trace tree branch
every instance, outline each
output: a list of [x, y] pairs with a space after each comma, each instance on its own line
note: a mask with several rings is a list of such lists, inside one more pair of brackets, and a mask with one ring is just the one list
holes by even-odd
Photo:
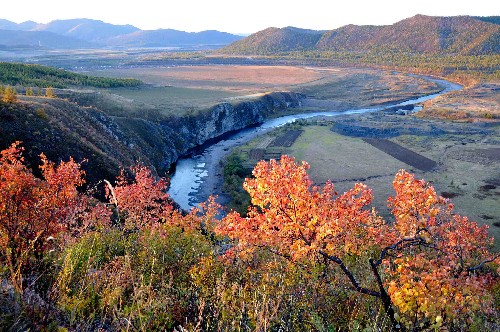
[[340, 266], [340, 267], [344, 273], [348, 278], [356, 291], [360, 293], [369, 295], [380, 298], [382, 296], [381, 293], [362, 287], [359, 283], [355, 278], [351, 271], [350, 271], [340, 258], [328, 254], [322, 250], [319, 250], [319, 253], [324, 257]]
[[380, 256], [378, 260], [373, 260], [373, 263], [375, 267], [377, 267], [381, 264], [383, 260], [388, 254], [390, 250], [394, 251], [399, 250], [416, 245], [422, 245], [426, 244], [425, 240], [420, 237], [416, 237], [418, 238], [409, 238], [403, 239], [390, 246], [385, 247], [381, 252]]
[[500, 253], [499, 253], [492, 258], [487, 260], [482, 261], [481, 263], [476, 266], [467, 268], [468, 273], [469, 272], [472, 272], [480, 269], [486, 264], [492, 262], [498, 258], [500, 257]]

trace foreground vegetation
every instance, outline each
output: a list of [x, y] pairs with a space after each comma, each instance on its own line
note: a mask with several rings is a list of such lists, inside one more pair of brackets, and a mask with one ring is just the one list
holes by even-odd
[[175, 209], [165, 193], [166, 179], [154, 179], [147, 168], [137, 165], [129, 174], [123, 172], [113, 184], [104, 181], [107, 199], [106, 204], [76, 190], [85, 181], [81, 165], [72, 160], [55, 165], [42, 156], [41, 178], [36, 178], [24, 164], [19, 142], [0, 153], [0, 256], [2, 329], [25, 330], [55, 330], [61, 327], [78, 330], [171, 330], [184, 328], [188, 330], [407, 330], [449, 329], [454, 330], [496, 330], [499, 310], [499, 257], [488, 250], [493, 240], [487, 236], [486, 229], [453, 212], [453, 204], [438, 195], [429, 184], [404, 171], [397, 172], [394, 183], [396, 194], [389, 201], [395, 221], [386, 223], [370, 205], [372, 191], [361, 183], [339, 196], [330, 182], [322, 188], [312, 186], [305, 163], [299, 164], [289, 157], [259, 163], [245, 186], [253, 204], [246, 219], [234, 212], [220, 220], [216, 217], [220, 209], [212, 200], [198, 209], [183, 213]]

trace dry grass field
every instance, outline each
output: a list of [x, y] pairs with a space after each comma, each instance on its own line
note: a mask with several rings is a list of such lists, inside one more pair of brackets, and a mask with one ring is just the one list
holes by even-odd
[[324, 72], [306, 68], [289, 66], [252, 66], [230, 65], [208, 65], [206, 66], [183, 66], [144, 68], [111, 69], [93, 72], [102, 76], [123, 77], [133, 77], [141, 80], [148, 84], [159, 86], [172, 86], [189, 88], [234, 91], [242, 94], [257, 93], [287, 89], [291, 86], [312, 82], [327, 76]]
[[496, 119], [500, 119], [500, 82], [490, 82], [488, 83], [483, 83], [441, 96], [424, 104], [424, 109], [419, 113], [419, 117], [434, 118], [449, 119], [465, 121], [490, 121]]
[[184, 66], [145, 68], [114, 68], [90, 72], [88, 74], [110, 77], [130, 77], [139, 79], [150, 86], [137, 89], [114, 89], [108, 91], [134, 101], [167, 109], [174, 107], [180, 111], [184, 109], [205, 107], [224, 101], [229, 101], [272, 91], [291, 91], [303, 93], [309, 98], [305, 104], [305, 109], [336, 109], [341, 110], [365, 107], [414, 98], [418, 95], [428, 94], [441, 90], [438, 86], [423, 79], [385, 71], [369, 69], [335, 68], [321, 68], [290, 66], [253, 66], [231, 65], [208, 65], [204, 66]]

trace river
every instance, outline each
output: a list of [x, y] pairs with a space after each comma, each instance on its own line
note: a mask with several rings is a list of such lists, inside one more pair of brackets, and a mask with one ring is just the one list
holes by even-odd
[[228, 154], [232, 148], [246, 143], [255, 137], [273, 129], [295, 121], [299, 119], [311, 118], [321, 116], [332, 117], [351, 114], [360, 114], [379, 111], [388, 108], [416, 104], [429, 100], [448, 92], [463, 89], [460, 85], [443, 80], [425, 77], [427, 80], [432, 81], [444, 87], [441, 92], [394, 104], [371, 108], [356, 109], [343, 111], [312, 112], [289, 115], [267, 120], [258, 126], [244, 129], [237, 132], [193, 155], [178, 160], [176, 164], [176, 169], [171, 178], [170, 187], [168, 193], [183, 209], [188, 210], [193, 207], [206, 200], [208, 196], [214, 193], [215, 187], [221, 185], [221, 174], [217, 174], [221, 160]]

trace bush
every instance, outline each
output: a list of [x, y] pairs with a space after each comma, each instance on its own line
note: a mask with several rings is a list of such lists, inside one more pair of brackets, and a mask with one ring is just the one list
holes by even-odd
[[38, 108], [35, 112], [36, 116], [41, 119], [43, 120], [47, 120], [48, 118], [48, 116], [44, 109], [40, 108]]
[[10, 280], [16, 291], [22, 294], [24, 288], [23, 281], [23, 276], [28, 269], [32, 258], [41, 259], [44, 253], [52, 247], [52, 240], [61, 233], [68, 230], [69, 219], [77, 208], [78, 194], [76, 188], [84, 183], [83, 176], [80, 166], [71, 159], [69, 162], [63, 162], [57, 167], [41, 155], [42, 165], [40, 166], [44, 179], [37, 179], [24, 164], [19, 143], [13, 143], [10, 148], [2, 151], [0, 161], [0, 203], [0, 262], [8, 267]]

